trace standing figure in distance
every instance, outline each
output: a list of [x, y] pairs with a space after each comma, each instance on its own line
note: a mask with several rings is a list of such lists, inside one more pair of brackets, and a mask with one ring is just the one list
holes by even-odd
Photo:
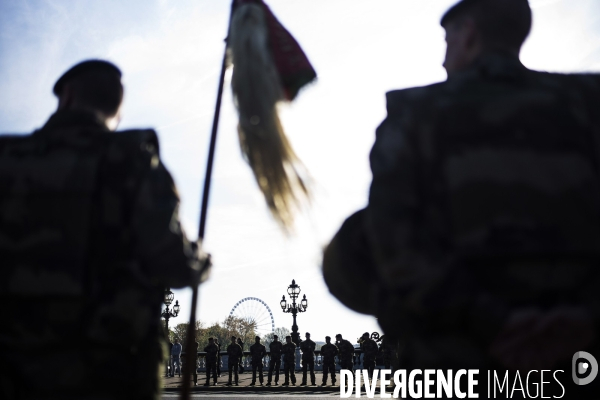
[[360, 347], [363, 352], [363, 368], [367, 370], [370, 377], [373, 377], [373, 372], [375, 369], [375, 360], [377, 357], [377, 353], [379, 353], [379, 348], [374, 340], [370, 338], [369, 332], [364, 332], [361, 338], [362, 340]]
[[[169, 339], [168, 346], [168, 355], [167, 360], [168, 360], [166, 368], [166, 377], [170, 377], [173, 370], [173, 362], [171, 354], [172, 354], [172, 349], [174, 345]], [[167, 335], [168, 337], [168, 333], [167, 331]]]
[[177, 337], [171, 349], [171, 361], [172, 359], [171, 366], [171, 377], [174, 377], [175, 371], [176, 368], [177, 370], [180, 378], [181, 376], [181, 361], [182, 345]]
[[253, 386], [256, 384], [256, 375], [258, 369], [259, 377], [259, 381], [262, 387], [263, 383], [263, 360], [266, 354], [266, 347], [260, 343], [260, 337], [256, 335], [255, 339], [255, 343], [250, 348], [251, 359], [252, 365], [252, 380], [250, 385]]
[[227, 386], [232, 386], [232, 373], [234, 373], [235, 381], [235, 386], [239, 385], [239, 380], [238, 371], [240, 360], [243, 354], [242, 350], [238, 343], [236, 343], [236, 337], [232, 335], [231, 340], [231, 344], [227, 346], [228, 362], [229, 378]]
[[217, 383], [217, 367], [219, 347], [216, 344], [214, 339], [211, 337], [208, 339], [209, 343], [204, 349], [204, 352], [206, 352], [206, 381], [204, 386], [210, 386], [210, 376], [211, 370], [213, 373], [213, 384], [216, 385]]
[[244, 372], [244, 359], [243, 355], [244, 347], [244, 343], [241, 338], [237, 338], [237, 343], [240, 347], [242, 350], [242, 355], [239, 360], [239, 372], [240, 374]]
[[[70, 398], [152, 399], [160, 397], [162, 369], [168, 359], [165, 331], [160, 318], [165, 289], [197, 285], [208, 264], [208, 258], [200, 254], [198, 244], [189, 241], [181, 227], [178, 214], [179, 198], [171, 176], [160, 159], [157, 134], [151, 129], [114, 132], [118, 124], [123, 93], [120, 70], [113, 64], [100, 60], [88, 60], [76, 65], [63, 74], [54, 85], [53, 92], [58, 98], [58, 109], [42, 127], [30, 135], [0, 136], [0, 235], [3, 243], [0, 247], [0, 298], [4, 303], [19, 298], [18, 310], [4, 312], [0, 327], [0, 350], [3, 365], [11, 366], [0, 373], [2, 393], [15, 393], [18, 398]], [[115, 364], [125, 371], [136, 371], [131, 374], [114, 374]]]
[[385, 369], [392, 370], [392, 375], [397, 367], [397, 352], [398, 348], [397, 341], [392, 340], [386, 335], [381, 336], [381, 341], [379, 350], [382, 356]]
[[[379, 125], [370, 158], [373, 176], [367, 208], [348, 218], [325, 252], [323, 272], [330, 291], [352, 310], [375, 315], [386, 335], [401, 342], [403, 368], [507, 370], [571, 370], [571, 359], [579, 350], [600, 355], [600, 317], [598, 302], [600, 246], [600, 180], [599, 176], [600, 74], [556, 74], [530, 70], [519, 60], [521, 48], [531, 29], [532, 11], [527, 0], [461, 0], [440, 21], [446, 32], [446, 81], [427, 86], [387, 92], [387, 118]], [[570, 398], [595, 398], [600, 391], [600, 379], [581, 386], [566, 377], [545, 387], [545, 395], [560, 397], [564, 389]], [[358, 300], [354, 293], [359, 290], [367, 293]]]
[[372, 377], [376, 364], [376, 357], [379, 351], [377, 343], [372, 339], [370, 337], [369, 333], [365, 332], [362, 336], [361, 347], [362, 352], [363, 350], [363, 368], [368, 370], [369, 377]]
[[323, 363], [323, 377], [321, 386], [326, 386], [328, 376], [330, 373], [331, 377], [332, 386], [335, 386], [336, 382], [335, 367], [335, 357], [339, 352], [338, 347], [331, 343], [331, 337], [325, 336], [326, 344], [321, 347], [321, 352]]
[[217, 374], [218, 377], [221, 377], [221, 347], [219, 342], [217, 338], [214, 338], [214, 342], [218, 349], [217, 356], [217, 362], [216, 366]]
[[266, 386], [270, 386], [272, 381], [272, 376], [274, 370], [275, 372], [275, 385], [277, 385], [279, 377], [281, 361], [281, 357], [283, 348], [283, 344], [278, 340], [278, 336], [274, 334], [274, 340], [270, 344], [270, 356], [268, 376], [268, 380]]
[[314, 371], [315, 354], [314, 353], [316, 346], [315, 342], [310, 339], [310, 333], [307, 332], [305, 335], [306, 339], [300, 343], [300, 349], [302, 352], [302, 370], [303, 376], [301, 386], [307, 385], [307, 370], [311, 371], [310, 372], [311, 383], [314, 387], [316, 384], [316, 379]]
[[197, 379], [198, 359], [199, 343], [196, 341], [194, 341], [194, 348], [190, 350], [193, 351], [193, 362], [191, 366], [186, 366], [186, 368], [192, 368], [192, 374], [194, 385], [194, 386], [198, 386]]
[[354, 347], [348, 340], [344, 339], [341, 334], [336, 334], [336, 343], [339, 351], [339, 355], [340, 365], [341, 369], [349, 370], [351, 373], [354, 371]]
[[287, 335], [286, 338], [286, 343], [282, 346], [284, 366], [285, 381], [281, 386], [289, 386], [290, 378], [292, 385], [295, 385], [296, 381], [295, 371], [296, 361], [296, 345], [291, 341], [291, 336]]

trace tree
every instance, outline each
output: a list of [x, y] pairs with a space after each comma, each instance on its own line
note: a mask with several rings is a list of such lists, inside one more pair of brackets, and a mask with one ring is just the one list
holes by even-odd
[[288, 329], [284, 327], [277, 327], [279, 328], [275, 328], [274, 332], [270, 333], [267, 334], [262, 337], [262, 342], [267, 348], [268, 350], [270, 343], [274, 342], [274, 335], [278, 336], [279, 341], [285, 343], [285, 337], [289, 335], [291, 335], [291, 331]]
[[[169, 339], [173, 344], [177, 338], [183, 346], [183, 352], [187, 344], [187, 335], [189, 323], [180, 323], [173, 328], [169, 330]], [[204, 325], [201, 321], [196, 321], [196, 330], [195, 328], [196, 340], [202, 345], [202, 334], [205, 330]]]
[[173, 343], [177, 340], [184, 345], [185, 345], [185, 339], [187, 336], [188, 323], [181, 323], [177, 325], [176, 325], [171, 332], [172, 332], [173, 336], [171, 339]]
[[[221, 324], [217, 322], [208, 327], [200, 321], [196, 321], [195, 339], [199, 344], [199, 348], [202, 349], [208, 344], [208, 338], [212, 337], [217, 339], [221, 345], [223, 352], [230, 342], [231, 335], [237, 338], [241, 338], [244, 343], [249, 345], [254, 342], [255, 332], [255, 323], [249, 322], [239, 318], [229, 316]], [[188, 328], [188, 323], [181, 323], [169, 330], [169, 340], [173, 343], [177, 338], [183, 346], [183, 351], [185, 351]]]
[[247, 321], [241, 318], [237, 318], [232, 316], [228, 316], [223, 323], [223, 327], [225, 328], [228, 333], [228, 337], [235, 336], [241, 339], [244, 344], [244, 347], [248, 347], [250, 343], [254, 343], [254, 338], [256, 335], [256, 322], [252, 321]]

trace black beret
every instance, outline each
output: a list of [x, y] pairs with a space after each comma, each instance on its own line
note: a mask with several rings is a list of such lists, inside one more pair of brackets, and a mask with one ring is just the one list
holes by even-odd
[[[443, 26], [451, 20], [463, 12], [470, 7], [474, 5], [488, 3], [485, 5], [493, 6], [495, 2], [497, 6], [500, 3], [504, 3], [505, 0], [495, 0], [497, 1], [489, 0], [461, 0], [450, 8], [443, 16], [441, 20], [441, 25]], [[525, 5], [529, 8], [528, 0], [513, 0], [511, 6]], [[509, 0], [505, 2], [510, 3]]]
[[81, 62], [72, 67], [67, 71], [58, 79], [53, 88], [53, 93], [58, 96], [62, 90], [63, 87], [66, 82], [80, 74], [93, 70], [100, 70], [111, 71], [117, 74], [121, 78], [122, 74], [119, 68], [113, 64], [107, 61], [94, 59]]
[[481, 0], [461, 0], [456, 4], [449, 9], [443, 16], [441, 20], [441, 25], [444, 25], [467, 8], [477, 3], [481, 3]]

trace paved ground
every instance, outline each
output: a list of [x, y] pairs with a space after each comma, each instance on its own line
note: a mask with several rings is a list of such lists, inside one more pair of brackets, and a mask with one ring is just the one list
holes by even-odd
[[[279, 385], [269, 387], [263, 386], [261, 387], [257, 377], [256, 387], [249, 386], [252, 380], [252, 373], [247, 371], [239, 375], [239, 384], [238, 389], [244, 388], [261, 390], [272, 389], [286, 389], [280, 385], [285, 381], [284, 374], [280, 372], [279, 379]], [[322, 379], [322, 372], [315, 372], [317, 386], [299, 386], [302, 381], [302, 373], [296, 372], [296, 378], [297, 382], [295, 388], [299, 390], [317, 390], [339, 391], [339, 385], [335, 386], [331, 386], [331, 381], [329, 377], [327, 387], [321, 387]], [[196, 390], [209, 390], [229, 387], [225, 386], [228, 381], [228, 373], [222, 373], [218, 379], [216, 388], [212, 386], [212, 379], [210, 388], [202, 386], [206, 381], [206, 375], [203, 373], [198, 373], [198, 387], [193, 388]], [[179, 389], [183, 386], [182, 379], [184, 378], [176, 376], [172, 378], [164, 378], [164, 387], [166, 390], [171, 389]], [[264, 374], [264, 383], [266, 386], [267, 378], [267, 374]], [[336, 372], [336, 379], [340, 377]], [[308, 383], [310, 383], [310, 378], [308, 375]], [[292, 389], [294, 386], [290, 386]]]
[[[317, 386], [298, 386], [302, 381], [302, 374], [296, 374], [297, 381], [295, 386], [280, 386], [284, 381], [284, 375], [280, 374], [279, 381], [279, 385], [270, 387], [264, 386], [260, 386], [257, 378], [257, 386], [249, 386], [252, 376], [251, 372], [245, 372], [239, 375], [239, 386], [226, 386], [228, 379], [228, 374], [222, 374], [218, 381], [217, 386], [212, 386], [212, 380], [210, 388], [202, 385], [205, 383], [205, 374], [198, 375], [198, 386], [192, 386], [193, 398], [211, 399], [234, 398], [255, 399], [268, 397], [270, 400], [293, 397], [295, 399], [317, 400], [321, 398], [328, 399], [335, 397], [339, 398], [340, 391], [339, 386], [331, 386], [329, 381], [329, 385], [325, 387], [319, 386], [322, 382], [322, 373], [318, 372], [315, 374]], [[182, 378], [177, 377], [164, 379], [164, 390], [163, 399], [175, 400], [179, 398], [179, 392], [182, 386]], [[264, 384], [266, 384], [267, 379], [265, 373]], [[310, 378], [308, 380], [310, 384]]]
[[[243, 394], [232, 392], [233, 393], [213, 394], [204, 392], [202, 393], [193, 393], [191, 397], [195, 399], [212, 400], [210, 399], [239, 398], [246, 400], [259, 400], [263, 399], [274, 400], [282, 399], [305, 400], [330, 400], [333, 398], [339, 398], [339, 393], [324, 395], [314, 395], [308, 396], [296, 393], [280, 394]], [[179, 399], [179, 394], [173, 393], [171, 394], [164, 394], [162, 398], [164, 400], [175, 400]]]

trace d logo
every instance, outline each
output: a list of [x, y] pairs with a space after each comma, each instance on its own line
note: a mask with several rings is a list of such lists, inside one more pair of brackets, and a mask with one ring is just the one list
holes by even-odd
[[[572, 359], [572, 377], [575, 384], [580, 385], [586, 385], [592, 382], [596, 377], [598, 373], [598, 365], [597, 361], [589, 352], [580, 351], [575, 353]], [[588, 376], [584, 378], [580, 378], [579, 376], [584, 375], [589, 372]], [[583, 359], [585, 361], [578, 362]]]

